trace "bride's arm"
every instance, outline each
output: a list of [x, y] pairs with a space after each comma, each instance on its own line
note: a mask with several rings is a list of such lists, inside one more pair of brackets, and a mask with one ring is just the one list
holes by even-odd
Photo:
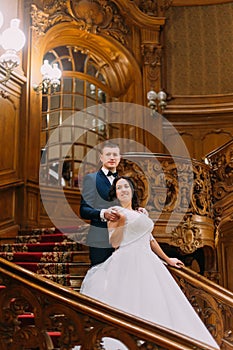
[[150, 242], [151, 247], [152, 251], [156, 254], [169, 265], [180, 268], [180, 267], [184, 266], [183, 262], [176, 258], [169, 258], [162, 249], [158, 243], [155, 239], [152, 239]]
[[123, 213], [119, 213], [118, 212], [119, 216], [118, 220], [114, 221], [108, 221], [108, 228], [110, 237], [109, 241], [113, 248], [118, 248], [123, 238], [124, 228], [126, 220], [125, 215], [121, 214]]

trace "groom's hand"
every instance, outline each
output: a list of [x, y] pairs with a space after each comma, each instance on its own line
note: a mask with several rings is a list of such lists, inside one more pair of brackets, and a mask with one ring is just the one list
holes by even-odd
[[120, 217], [118, 212], [114, 209], [112, 208], [107, 209], [104, 213], [104, 216], [107, 221], [117, 221], [119, 218]]
[[144, 214], [148, 216], [149, 215], [147, 210], [145, 208], [141, 207], [139, 207], [137, 211]]

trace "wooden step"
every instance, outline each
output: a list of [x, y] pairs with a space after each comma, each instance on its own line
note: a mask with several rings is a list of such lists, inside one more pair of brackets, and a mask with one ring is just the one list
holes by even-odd
[[79, 291], [84, 277], [90, 267], [89, 252], [89, 247], [79, 243], [72, 239], [75, 235], [81, 233], [81, 236], [86, 229], [81, 226], [80, 230], [75, 228], [67, 228], [66, 234], [55, 229], [55, 228], [26, 230], [22, 230], [17, 237], [6, 243], [1, 242], [0, 247], [0, 257], [1, 257], [37, 274], [41, 276], [49, 279], [62, 285], [70, 287], [74, 290]]
[[34, 243], [23, 243], [5, 244], [1, 244], [0, 247], [0, 252], [49, 252], [53, 251], [55, 252], [59, 251], [62, 252], [79, 251], [79, 246], [80, 245], [75, 242], [70, 242], [64, 241], [66, 242], [48, 242], [38, 243], [40, 242]]
[[80, 275], [82, 276], [72, 275], [55, 275], [43, 274], [45, 275], [41, 275], [41, 276], [49, 279], [55, 282], [65, 286], [68, 286], [76, 290], [80, 288], [85, 275], [86, 274]]
[[59, 252], [0, 252], [0, 257], [1, 257], [7, 260], [15, 263], [18, 262], [30, 262], [47, 263], [51, 262], [52, 263], [57, 263], [80, 262], [88, 262], [89, 260], [88, 252], [86, 251], [75, 251], [63, 252], [57, 251]]
[[43, 263], [23, 262], [17, 262], [16, 264], [33, 272], [44, 276], [45, 272], [49, 274], [54, 274], [54, 272], [62, 274], [68, 274], [72, 276], [79, 275], [85, 275], [90, 266], [89, 262], [67, 263]]

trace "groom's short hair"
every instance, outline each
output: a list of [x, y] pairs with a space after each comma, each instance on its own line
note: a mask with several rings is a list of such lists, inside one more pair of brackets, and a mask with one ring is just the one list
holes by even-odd
[[120, 149], [119, 145], [111, 141], [110, 141], [106, 140], [108, 141], [103, 142], [100, 147], [100, 153], [103, 153], [103, 149], [107, 147], [112, 148], [118, 148], [120, 151]]

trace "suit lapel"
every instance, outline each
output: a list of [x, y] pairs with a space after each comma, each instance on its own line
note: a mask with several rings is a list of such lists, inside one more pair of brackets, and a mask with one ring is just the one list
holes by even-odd
[[111, 186], [110, 182], [109, 181], [105, 175], [102, 171], [103, 170], [99, 170], [97, 173], [96, 180], [96, 185], [97, 191], [101, 197], [101, 198], [105, 200], [105, 201], [108, 200], [109, 191]]
[[99, 170], [97, 174], [97, 182], [98, 180], [98, 175], [102, 182], [103, 181], [104, 181], [106, 185], [110, 188], [111, 186], [110, 182], [107, 177], [102, 170]]

